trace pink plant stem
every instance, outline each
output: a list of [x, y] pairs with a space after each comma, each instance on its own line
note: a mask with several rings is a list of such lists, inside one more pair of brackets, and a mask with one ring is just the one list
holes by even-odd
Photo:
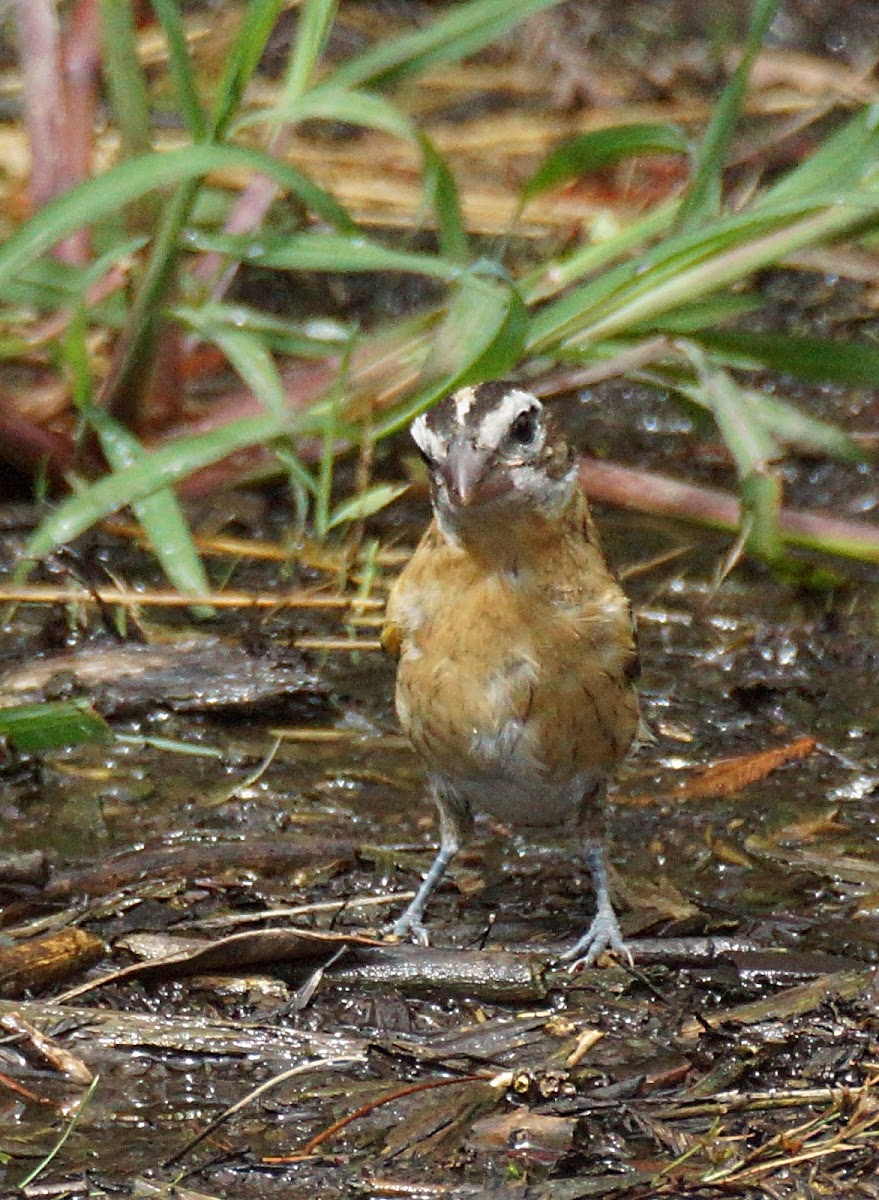
[[[674, 518], [733, 532], [739, 529], [741, 514], [739, 499], [726, 492], [685, 483], [665, 476], [585, 457], [581, 461], [581, 480], [590, 499], [646, 514]], [[792, 544], [871, 562], [879, 562], [879, 526], [862, 521], [848, 520], [823, 513], [782, 509], [779, 519], [779, 529], [784, 539]]]
[[24, 102], [24, 116], [31, 154], [30, 197], [32, 211], [37, 211], [62, 190], [65, 162], [65, 139], [66, 113], [63, 83], [59, 16], [55, 0], [14, 0], [18, 30]]
[[[249, 233], [259, 226], [278, 194], [277, 185], [266, 176], [256, 175], [249, 181], [241, 195], [234, 205], [224, 227], [224, 233], [237, 234]], [[237, 264], [232, 264], [223, 272], [224, 256], [216, 252], [209, 252], [203, 256], [194, 269], [193, 274], [201, 283], [212, 282], [212, 300], [219, 301], [225, 295], [237, 271]], [[292, 128], [286, 126], [276, 131], [271, 138], [266, 151], [276, 157], [285, 154], [292, 139]]]
[[[63, 63], [66, 104], [65, 158], [61, 190], [68, 190], [89, 177], [96, 109], [98, 79], [100, 68], [100, 24], [96, 0], [78, 0], [69, 20], [63, 43]], [[62, 245], [62, 253], [67, 260], [82, 264], [89, 260], [91, 247], [90, 231], [84, 228], [71, 235]]]
[[0, 393], [0, 459], [26, 476], [32, 476], [35, 471], [42, 468], [54, 484], [62, 484], [65, 475], [73, 465], [75, 452], [72, 440], [69, 436], [46, 429], [19, 413], [12, 399]]
[[[28, 346], [33, 349], [42, 346], [60, 336], [66, 329], [76, 312], [75, 308], [66, 308], [55, 312], [41, 323], [32, 327], [27, 336]], [[116, 264], [86, 292], [86, 304], [90, 307], [94, 307], [114, 293], [119, 291], [127, 284], [130, 273], [130, 264]]]

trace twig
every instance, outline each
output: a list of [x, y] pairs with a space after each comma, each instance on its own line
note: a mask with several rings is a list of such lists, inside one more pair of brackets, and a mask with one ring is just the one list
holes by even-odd
[[353, 652], [358, 651], [379, 652], [383, 649], [379, 639], [365, 639], [323, 638], [312, 638], [304, 637], [296, 639], [294, 645], [296, 649], [318, 652]]
[[258, 923], [262, 921], [295, 918], [323, 913], [338, 913], [363, 908], [386, 907], [404, 903], [413, 899], [416, 893], [412, 891], [400, 891], [381, 895], [363, 896], [353, 895], [343, 900], [319, 902], [305, 905], [279, 907], [258, 911], [244, 912], [193, 920], [185, 924], [185, 929], [217, 930]]
[[359, 746], [371, 745], [380, 746], [382, 750], [405, 750], [411, 747], [410, 740], [403, 735], [382, 732], [368, 733], [355, 729], [346, 728], [301, 726], [303, 727], [269, 729], [269, 734], [290, 742], [328, 744], [353, 743]]
[[224, 609], [245, 608], [268, 609], [346, 609], [354, 607], [382, 608], [383, 603], [380, 599], [305, 591], [285, 593], [212, 592], [204, 596], [195, 597], [168, 590], [142, 591], [135, 589], [109, 588], [96, 588], [92, 591], [47, 585], [0, 586], [0, 602], [48, 604], [101, 604], [135, 608], [144, 607], [174, 608], [205, 604]]
[[[307, 566], [330, 572], [338, 571], [342, 556], [349, 557], [348, 548], [340, 551], [329, 545], [315, 542], [296, 546], [295, 555], [288, 544], [222, 534], [210, 534], [195, 532], [193, 539], [198, 549], [203, 552], [259, 560], [286, 563], [293, 558]], [[141, 525], [117, 517], [107, 519], [103, 524], [105, 529], [114, 534], [146, 542]], [[408, 560], [411, 552], [397, 547], [383, 547], [378, 550], [371, 561], [380, 566], [398, 566]], [[365, 554], [354, 552], [354, 561], [362, 561]], [[358, 575], [351, 575], [356, 582]]]
[[162, 1163], [163, 1167], [168, 1167], [178, 1162], [190, 1152], [229, 1118], [253, 1102], [265, 1093], [291, 1078], [317, 1070], [362, 1064], [365, 1060], [365, 1056], [347, 1056], [309, 1060], [270, 1078], [226, 1109], [197, 1135]]
[[363, 1106], [346, 1116], [341, 1118], [309, 1140], [299, 1155], [292, 1157], [274, 1157], [262, 1159], [267, 1164], [284, 1164], [312, 1154], [317, 1147], [329, 1140], [350, 1124], [383, 1106], [410, 1095], [425, 1091], [458, 1084], [482, 1081], [489, 1082], [492, 1077], [486, 1074], [472, 1074], [448, 1079], [426, 1081], [397, 1089]]

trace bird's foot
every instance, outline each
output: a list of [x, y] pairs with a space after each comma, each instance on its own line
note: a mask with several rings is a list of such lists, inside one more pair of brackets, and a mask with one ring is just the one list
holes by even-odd
[[426, 927], [421, 919], [420, 914], [413, 913], [407, 908], [397, 920], [383, 927], [382, 933], [391, 935], [400, 940], [411, 940], [414, 944], [424, 947], [429, 946], [429, 935]]
[[615, 914], [611, 905], [600, 905], [590, 926], [584, 934], [570, 949], [560, 956], [559, 961], [568, 965], [569, 972], [574, 973], [593, 965], [604, 951], [611, 950], [621, 957], [630, 966], [634, 966], [634, 960], [631, 952], [625, 942]]

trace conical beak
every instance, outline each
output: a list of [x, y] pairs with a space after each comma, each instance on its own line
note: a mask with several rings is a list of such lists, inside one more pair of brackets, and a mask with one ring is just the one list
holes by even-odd
[[446, 477], [450, 492], [455, 500], [462, 506], [468, 506], [472, 501], [484, 474], [490, 456], [488, 452], [473, 445], [468, 438], [458, 437], [451, 444], [446, 462]]

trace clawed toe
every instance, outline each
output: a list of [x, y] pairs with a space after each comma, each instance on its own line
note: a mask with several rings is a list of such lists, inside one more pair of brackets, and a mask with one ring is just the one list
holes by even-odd
[[609, 950], [620, 956], [630, 967], [635, 965], [632, 954], [624, 940], [615, 915], [611, 908], [599, 910], [588, 930], [570, 949], [560, 956], [558, 961], [567, 965], [570, 972], [575, 973], [587, 967], [593, 966], [603, 952]]
[[429, 936], [426, 926], [419, 920], [411, 919], [404, 913], [398, 920], [383, 927], [381, 932], [385, 935], [390, 935], [402, 941], [411, 940], [414, 944], [424, 947], [429, 946]]

